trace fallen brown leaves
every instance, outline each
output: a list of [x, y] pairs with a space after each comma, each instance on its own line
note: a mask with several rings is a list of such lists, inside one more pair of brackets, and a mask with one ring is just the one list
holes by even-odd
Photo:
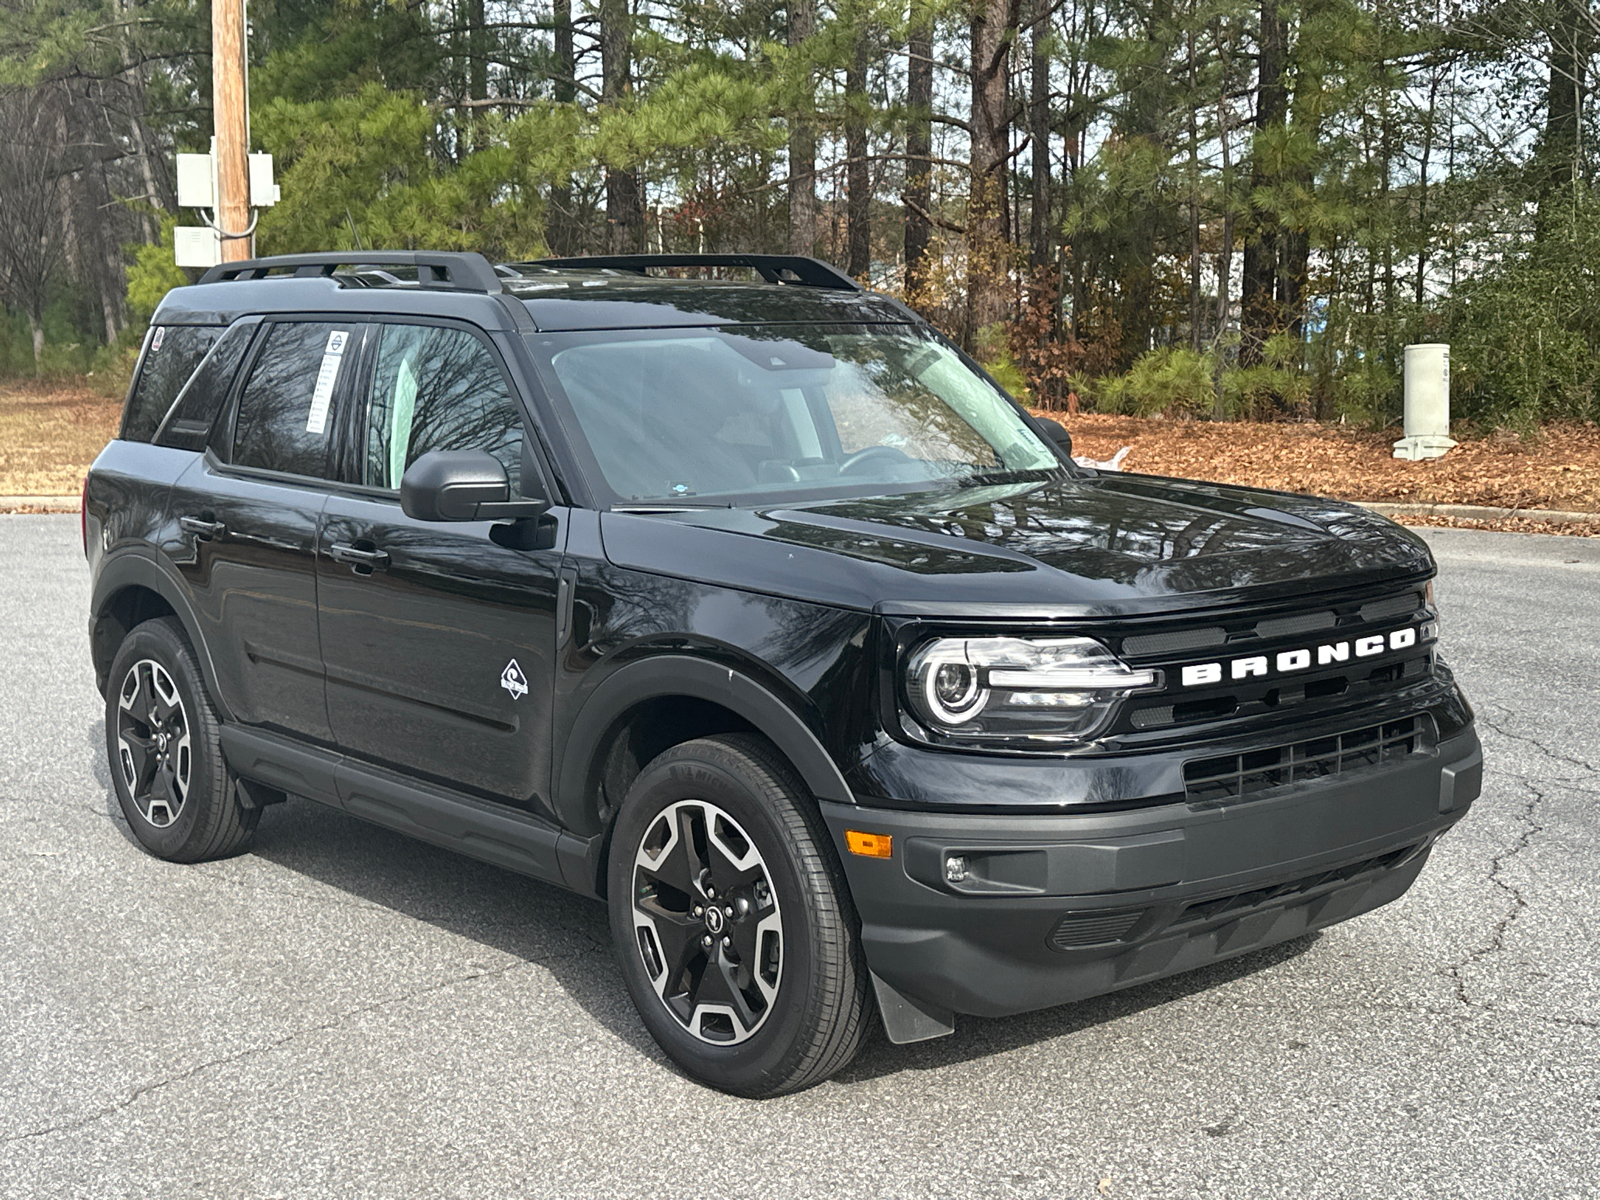
[[[1600, 427], [1574, 424], [1549, 426], [1527, 441], [1505, 431], [1462, 443], [1439, 460], [1408, 462], [1392, 458], [1392, 443], [1401, 435], [1397, 429], [1378, 434], [1337, 425], [1198, 422], [1088, 414], [1064, 418], [1074, 438], [1074, 453], [1107, 461], [1121, 446], [1132, 446], [1124, 470], [1319, 494], [1349, 500], [1411, 504], [1461, 504], [1523, 509], [1546, 509], [1600, 514]], [[1563, 526], [1517, 518], [1504, 521], [1466, 521], [1434, 516], [1401, 518], [1413, 524], [1459, 524], [1517, 531], [1600, 533], [1600, 521]]]
[[120, 398], [106, 398], [85, 387], [48, 383], [0, 383], [0, 496], [76, 495], [90, 464], [117, 430], [122, 406]]

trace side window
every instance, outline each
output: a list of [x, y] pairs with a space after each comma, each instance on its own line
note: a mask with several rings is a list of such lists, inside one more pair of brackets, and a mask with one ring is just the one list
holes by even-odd
[[472, 334], [453, 328], [395, 324], [378, 325], [378, 343], [368, 408], [364, 484], [396, 490], [407, 465], [431, 450], [482, 449], [494, 455], [506, 468], [514, 495], [519, 494], [523, 430], [520, 409], [491, 351]]
[[158, 426], [155, 439], [158, 445], [195, 450], [203, 448], [209, 431], [229, 393], [230, 386], [257, 325], [252, 321], [243, 321], [228, 328], [180, 392], [162, 424]]
[[157, 325], [151, 329], [139, 375], [125, 412], [121, 435], [124, 440], [150, 442], [173, 402], [224, 330], [222, 326], [175, 326]]
[[353, 336], [360, 326], [350, 323], [286, 322], [272, 324], [241, 395], [235, 425], [232, 460], [235, 464], [321, 478], [328, 474], [328, 448], [333, 426], [330, 409], [345, 360], [354, 358]]

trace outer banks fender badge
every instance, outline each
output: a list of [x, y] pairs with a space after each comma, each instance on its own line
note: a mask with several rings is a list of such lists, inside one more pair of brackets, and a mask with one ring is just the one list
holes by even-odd
[[500, 686], [508, 692], [514, 700], [520, 699], [529, 692], [529, 684], [514, 657], [505, 667], [500, 678]]

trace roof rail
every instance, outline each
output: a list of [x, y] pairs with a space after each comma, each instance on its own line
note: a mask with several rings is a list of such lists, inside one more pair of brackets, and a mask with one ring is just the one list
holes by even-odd
[[329, 278], [341, 267], [414, 267], [417, 271], [417, 286], [427, 289], [496, 293], [502, 292], [500, 277], [483, 256], [474, 252], [390, 251], [354, 251], [273, 256], [225, 263], [209, 268], [199, 280], [203, 283], [265, 279], [271, 272], [291, 272], [294, 278]]
[[651, 269], [707, 267], [742, 267], [754, 270], [768, 283], [795, 285], [851, 291], [863, 290], [855, 280], [832, 265], [807, 256], [768, 254], [660, 254], [604, 255], [543, 259], [521, 265], [566, 269], [623, 271], [644, 275]]

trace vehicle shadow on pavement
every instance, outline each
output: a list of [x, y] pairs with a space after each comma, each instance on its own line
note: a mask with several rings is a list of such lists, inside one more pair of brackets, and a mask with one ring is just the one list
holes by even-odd
[[[606, 909], [596, 901], [413, 839], [311, 801], [296, 800], [268, 809], [243, 860], [254, 858], [366, 904], [469, 939], [495, 951], [544, 967], [575, 1003], [612, 1034], [650, 1060], [672, 1069], [637, 1017], [615, 964]], [[1318, 932], [1232, 960], [1077, 1003], [1003, 1019], [960, 1017], [953, 1036], [900, 1047], [887, 1042], [874, 1011], [861, 1055], [834, 1080], [845, 1087], [910, 1070], [930, 1070], [976, 1060], [1074, 1034], [1184, 998], [1296, 958], [1316, 943]], [[103, 788], [107, 815], [132, 848], [138, 849], [111, 789], [103, 754], [95, 757], [94, 775]], [[103, 725], [96, 721], [90, 733], [96, 746], [103, 746]]]
[[955, 1034], [926, 1042], [897, 1046], [888, 1042], [874, 1013], [873, 1028], [857, 1059], [834, 1079], [841, 1084], [864, 1082], [906, 1071], [935, 1069], [977, 1060], [1075, 1034], [1188, 997], [1294, 959], [1309, 950], [1323, 934], [1313, 933], [1166, 979], [1153, 981], [1098, 997], [1012, 1017], [993, 1019], [958, 1015]]
[[[569, 996], [607, 1030], [657, 1063], [666, 1061], [639, 1021], [614, 962], [606, 909], [599, 903], [380, 828], [314, 803], [295, 802], [267, 811], [251, 854], [344, 892], [545, 967]], [[1316, 933], [1189, 973], [1074, 1004], [1006, 1019], [959, 1018], [957, 1032], [947, 1039], [896, 1047], [884, 1038], [875, 1011], [861, 1057], [835, 1079], [840, 1084], [863, 1082], [904, 1071], [941, 1068], [1069, 1035], [1180, 999], [1296, 958], [1321, 937]]]
[[268, 809], [246, 854], [340, 892], [354, 900], [422, 922], [504, 954], [544, 967], [570, 998], [616, 1036], [653, 1059], [666, 1061], [638, 1020], [615, 964], [605, 905], [554, 886], [428, 844], [311, 801], [293, 800]]

